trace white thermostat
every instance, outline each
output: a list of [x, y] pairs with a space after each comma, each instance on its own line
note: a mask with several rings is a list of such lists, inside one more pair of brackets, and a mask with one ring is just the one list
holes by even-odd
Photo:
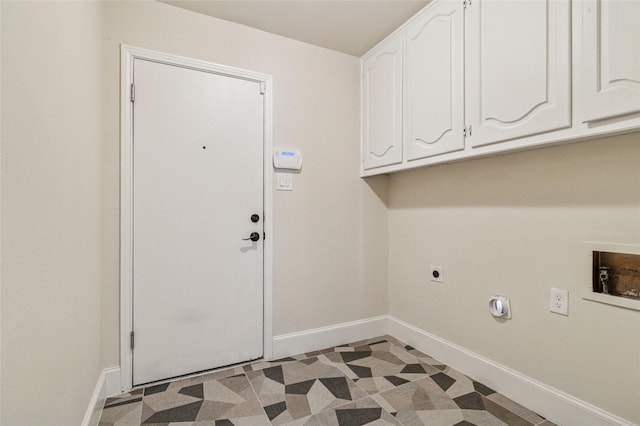
[[300, 170], [302, 165], [302, 155], [300, 151], [296, 150], [276, 149], [274, 152], [274, 167], [279, 169], [283, 169]]

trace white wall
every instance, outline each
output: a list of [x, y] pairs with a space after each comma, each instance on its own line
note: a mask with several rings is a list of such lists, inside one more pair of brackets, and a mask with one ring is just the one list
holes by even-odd
[[1, 5], [2, 57], [2, 257], [1, 261], [2, 297], [1, 424], [5, 426], [40, 425], [79, 425], [101, 370], [100, 242], [101, 202], [100, 168], [101, 164], [101, 56], [100, 51], [101, 7], [100, 3], [22, 2], [2, 1]]
[[387, 310], [387, 247], [385, 191], [387, 178], [382, 177], [371, 179], [368, 184], [358, 178], [359, 146], [359, 58], [350, 56], [155, 2], [106, 2], [104, 28], [104, 125], [103, 200], [105, 219], [102, 224], [103, 254], [102, 274], [106, 278], [103, 292], [105, 365], [117, 365], [119, 353], [118, 221], [119, 177], [119, 48], [122, 43], [269, 74], [274, 77], [274, 146], [300, 149], [304, 156], [303, 170], [294, 179], [294, 192], [274, 192], [274, 335], [282, 334], [385, 314]]
[[[389, 262], [390, 314], [458, 345], [631, 421], [640, 424], [640, 312], [605, 305], [580, 299], [582, 288], [587, 285], [589, 264], [581, 242], [587, 240], [640, 244], [640, 138], [638, 133], [629, 135], [403, 172], [391, 176], [389, 192]], [[494, 320], [488, 313], [488, 298], [493, 294], [507, 295], [511, 299], [513, 319], [503, 323]], [[570, 290], [570, 315], [566, 317], [548, 312], [550, 287]], [[444, 265], [445, 284], [433, 284], [428, 281], [429, 265]]]

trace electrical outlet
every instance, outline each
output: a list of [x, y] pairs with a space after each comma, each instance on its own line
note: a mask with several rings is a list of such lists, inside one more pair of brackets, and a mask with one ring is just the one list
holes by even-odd
[[550, 295], [550, 305], [549, 307], [550, 311], [556, 313], [569, 316], [568, 315], [569, 296], [567, 290], [564, 290], [555, 288], [551, 288]]
[[430, 280], [434, 282], [442, 283], [444, 282], [443, 267], [441, 266], [437, 266], [431, 265], [430, 268]]

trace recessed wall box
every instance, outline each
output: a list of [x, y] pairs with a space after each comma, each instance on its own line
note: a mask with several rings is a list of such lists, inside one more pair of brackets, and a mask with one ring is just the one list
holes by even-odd
[[593, 263], [592, 285], [593, 292], [636, 300], [640, 300], [640, 255], [629, 253], [621, 253], [602, 251], [593, 251], [592, 254]]
[[274, 167], [280, 169], [300, 170], [302, 165], [302, 155], [300, 151], [296, 150], [276, 149], [274, 152]]
[[586, 241], [584, 244], [587, 251], [589, 261], [585, 263], [585, 281], [583, 299], [633, 310], [640, 311], [640, 245], [597, 242]]

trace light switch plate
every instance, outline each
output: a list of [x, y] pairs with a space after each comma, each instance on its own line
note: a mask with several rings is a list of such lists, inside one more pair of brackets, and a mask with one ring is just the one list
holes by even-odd
[[280, 191], [293, 191], [293, 175], [289, 173], [276, 173], [276, 189]]

